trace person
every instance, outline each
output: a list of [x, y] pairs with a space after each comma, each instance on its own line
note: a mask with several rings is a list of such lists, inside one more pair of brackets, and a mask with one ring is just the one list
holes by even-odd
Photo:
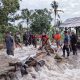
[[65, 49], [67, 52], [67, 58], [68, 58], [70, 53], [69, 50], [69, 43], [68, 32], [66, 31], [64, 31], [64, 40], [63, 53], [63, 57], [65, 57]]
[[47, 45], [49, 37], [48, 39], [48, 36], [46, 35], [47, 34], [43, 32], [42, 37], [41, 35], [42, 47], [46, 45]]
[[29, 30], [29, 39], [28, 40], [30, 46], [32, 42], [32, 34]]
[[10, 33], [11, 32], [6, 32], [5, 40], [7, 52], [8, 55], [13, 55], [14, 57], [14, 40]]
[[19, 43], [21, 42], [20, 37], [21, 37], [19, 33], [20, 32], [16, 32], [15, 37], [15, 44], [17, 48], [18, 46], [22, 48], [22, 45]]
[[54, 40], [56, 40], [57, 47], [61, 46], [60, 45], [61, 36], [59, 32], [57, 30], [56, 33], [54, 36]]
[[39, 50], [42, 50], [44, 46], [45, 47], [48, 43], [48, 39], [49, 39], [45, 32], [43, 32], [41, 36], [40, 36], [42, 44], [39, 48]]
[[23, 35], [23, 42], [26, 46], [26, 31]]
[[52, 44], [54, 44], [54, 34], [52, 34]]
[[77, 41], [77, 37], [75, 33], [73, 32], [72, 31], [71, 40], [71, 45], [73, 53], [73, 55], [77, 55], [77, 45], [76, 47]]
[[37, 45], [37, 40], [35, 35], [33, 33], [32, 38], [32, 44], [36, 49]]
[[69, 43], [69, 51], [71, 52], [72, 51], [71, 46], [71, 33], [72, 32], [68, 31], [68, 35]]

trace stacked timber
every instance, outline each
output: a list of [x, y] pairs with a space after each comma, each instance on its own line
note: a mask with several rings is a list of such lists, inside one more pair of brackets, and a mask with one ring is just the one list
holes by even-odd
[[9, 66], [9, 63], [13, 63], [14, 62], [15, 63], [19, 60], [10, 59], [12, 58], [7, 58], [6, 56], [2, 55], [0, 55], [0, 79], [4, 78], [4, 80], [9, 80], [10, 76], [11, 71], [12, 72], [15, 72], [15, 67], [13, 66]]

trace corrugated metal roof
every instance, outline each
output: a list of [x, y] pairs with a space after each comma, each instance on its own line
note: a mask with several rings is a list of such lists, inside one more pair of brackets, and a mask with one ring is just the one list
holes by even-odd
[[74, 18], [70, 18], [65, 21], [64, 20], [64, 24], [63, 22], [59, 27], [80, 27], [80, 17], [76, 17]]

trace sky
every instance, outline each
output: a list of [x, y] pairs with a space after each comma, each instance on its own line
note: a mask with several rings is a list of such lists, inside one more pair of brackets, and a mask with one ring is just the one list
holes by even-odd
[[[56, 0], [59, 4], [59, 9], [63, 10], [64, 12], [65, 13], [60, 13], [61, 19], [63, 21], [67, 19], [68, 18], [79, 17], [80, 15], [80, 0]], [[51, 4], [53, 0], [22, 0], [20, 3], [20, 9], [26, 9], [24, 8], [33, 9], [42, 9], [46, 8], [51, 9], [51, 5], [49, 4]]]

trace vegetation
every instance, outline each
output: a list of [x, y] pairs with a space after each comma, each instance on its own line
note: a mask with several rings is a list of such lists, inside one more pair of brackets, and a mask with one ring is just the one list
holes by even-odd
[[[40, 33], [44, 32], [49, 32], [51, 28], [51, 23], [52, 19], [51, 16], [51, 12], [46, 9], [47, 8], [43, 9], [38, 9], [34, 10], [24, 9], [21, 11], [21, 15], [15, 13], [19, 10], [20, 4], [19, 6], [19, 1], [22, 1], [20, 0], [1, 0], [0, 3], [1, 3], [0, 6], [0, 38], [1, 36], [0, 40], [2, 37], [2, 33], [3, 35], [6, 31], [10, 31], [14, 33], [17, 31], [20, 31], [22, 33], [24, 29], [23, 30], [23, 26], [22, 23], [25, 22], [27, 24], [27, 28], [29, 29], [34, 33], [42, 34]], [[16, 26], [15, 25], [15, 21], [18, 20], [20, 19], [24, 20], [21, 22]]]
[[31, 27], [30, 27], [32, 31], [40, 34], [41, 33], [45, 31], [46, 32], [48, 32], [51, 26], [51, 20], [52, 22], [51, 13], [46, 9], [41, 10], [43, 9], [38, 9], [40, 10], [35, 10], [31, 17], [33, 17], [31, 19], [32, 23], [31, 21]]
[[13, 29], [13, 25], [10, 24], [12, 23], [10, 23], [13, 18], [11, 18], [12, 14], [13, 16], [18, 9], [19, 11], [19, 0], [1, 0], [0, 3], [0, 38], [2, 41], [2, 36], [4, 32], [9, 31], [13, 31], [14, 33], [15, 29], [14, 27]]

